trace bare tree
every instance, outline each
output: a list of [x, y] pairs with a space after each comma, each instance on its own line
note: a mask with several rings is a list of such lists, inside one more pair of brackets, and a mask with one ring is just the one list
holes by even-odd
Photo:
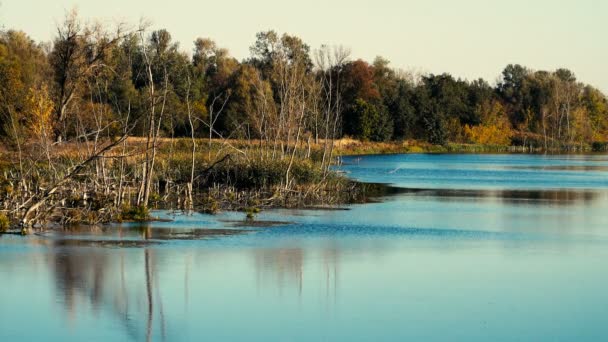
[[[145, 150], [145, 158], [142, 167], [142, 179], [138, 196], [137, 204], [146, 207], [148, 206], [149, 202], [155, 162], [159, 140], [160, 130], [166, 102], [168, 87], [168, 76], [166, 66], [163, 66], [163, 87], [162, 94], [157, 94], [153, 72], [153, 61], [148, 50], [145, 33], [145, 27], [140, 27], [141, 50], [145, 65], [148, 102], [147, 127], [147, 132]], [[159, 63], [163, 62], [157, 58]]]
[[98, 67], [104, 65], [104, 59], [109, 50], [115, 46], [123, 36], [123, 25], [118, 25], [116, 32], [111, 34], [103, 30], [101, 25], [84, 25], [79, 18], [76, 10], [72, 10], [67, 14], [63, 23], [57, 29], [57, 35], [50, 56], [50, 60], [54, 73], [54, 78], [56, 89], [56, 117], [58, 126], [55, 133], [57, 140], [62, 141], [63, 137], [61, 131], [66, 129], [66, 118], [86, 76]]
[[195, 158], [197, 145], [196, 143], [195, 134], [194, 119], [193, 115], [190, 101], [191, 83], [191, 79], [188, 73], [187, 80], [187, 87], [186, 100], [188, 119], [190, 129], [192, 149], [191, 150], [191, 167], [190, 180], [187, 185], [188, 201], [187, 206], [189, 210], [193, 210], [193, 200], [192, 196], [194, 180], [195, 168]]
[[333, 47], [323, 46], [316, 52], [315, 61], [320, 75], [321, 89], [321, 106], [323, 110], [323, 148], [322, 167], [326, 173], [329, 169], [333, 157], [334, 143], [334, 139], [338, 136], [343, 108], [342, 99], [342, 93], [341, 74], [345, 65], [348, 61], [350, 55], [350, 51], [342, 47]]

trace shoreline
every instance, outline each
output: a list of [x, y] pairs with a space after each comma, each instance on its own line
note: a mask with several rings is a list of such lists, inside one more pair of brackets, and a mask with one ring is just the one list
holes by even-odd
[[503, 153], [540, 154], [584, 154], [607, 153], [606, 145], [599, 149], [595, 149], [590, 146], [586, 146], [583, 148], [551, 148], [545, 149], [541, 147], [531, 147], [511, 145], [489, 145], [477, 144], [449, 143], [445, 145], [435, 145], [414, 140], [378, 142], [368, 142], [350, 139], [341, 139], [336, 141], [336, 156], [346, 156], [367, 155], [429, 153], [468, 153], [472, 154], [479, 153]]

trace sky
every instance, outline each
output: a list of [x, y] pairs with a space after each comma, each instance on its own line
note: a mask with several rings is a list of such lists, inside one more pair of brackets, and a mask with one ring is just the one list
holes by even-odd
[[271, 29], [300, 37], [314, 49], [322, 44], [341, 45], [350, 49], [352, 58], [360, 58], [371, 62], [378, 55], [390, 60], [393, 67], [437, 74], [447, 72], [455, 76], [471, 80], [481, 77], [494, 84], [507, 64], [518, 63], [536, 70], [553, 70], [562, 66], [572, 70], [580, 80], [608, 92], [608, 1], [604, 0], [374, 0], [257, 0], [245, 1], [223, 0], [210, 1], [166, 0], [0, 0], [0, 25], [7, 29], [21, 29], [37, 41], [51, 41], [56, 27], [69, 9], [76, 7], [84, 19], [95, 19], [105, 23], [126, 22], [136, 27], [142, 18], [152, 23], [154, 29], [166, 28], [180, 44], [182, 51], [191, 52], [194, 40], [198, 37], [210, 37], [239, 60], [248, 57], [257, 32]]

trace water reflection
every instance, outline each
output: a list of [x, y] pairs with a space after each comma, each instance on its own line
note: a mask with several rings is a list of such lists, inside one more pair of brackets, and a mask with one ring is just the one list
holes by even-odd
[[[521, 297], [539, 300], [538, 287], [548, 287], [551, 298], [568, 288], [562, 286], [561, 270], [573, 275], [579, 273], [594, 280], [585, 284], [597, 284], [607, 276], [598, 263], [580, 264], [579, 251], [574, 245], [563, 250], [550, 248], [539, 257], [526, 246], [517, 246], [517, 250], [509, 252], [509, 247], [496, 254], [483, 240], [467, 240], [463, 246], [453, 241], [425, 241], [405, 240], [375, 246], [342, 245], [327, 238], [311, 245], [293, 240], [275, 248], [274, 243], [261, 243], [262, 247], [176, 248], [168, 246], [146, 246], [141, 248], [89, 248], [52, 243], [48, 246], [49, 271], [55, 288], [51, 297], [59, 299], [65, 314], [53, 310], [56, 316], [86, 327], [87, 317], [96, 317], [100, 322], [116, 322], [96, 329], [107, 329], [108, 340], [192, 340], [207, 337], [214, 340], [246, 340], [256, 331], [251, 325], [265, 329], [257, 333], [267, 337], [266, 340], [357, 339], [371, 320], [385, 331], [384, 339], [397, 334], [405, 339], [417, 336], [402, 335], [408, 330], [428, 329], [424, 325], [403, 330], [401, 321], [388, 319], [402, 316], [404, 321], [418, 320], [421, 315], [437, 325], [445, 325], [445, 315], [459, 307], [472, 306], [483, 320], [493, 322], [492, 313], [498, 315], [495, 323], [511, 317], [502, 310], [519, 301]], [[588, 245], [579, 246], [598, 258], [598, 249]], [[342, 333], [338, 335], [324, 335], [327, 325]], [[578, 287], [573, 298], [590, 303], [586, 296], [579, 293]], [[95, 323], [84, 331], [96, 337]], [[565, 313], [547, 303], [546, 311]], [[532, 251], [547, 248], [547, 245], [534, 243]], [[517, 281], [517, 290], [511, 294], [508, 286]], [[484, 291], [503, 293], [497, 297], [484, 295]], [[563, 306], [573, 305], [568, 300], [572, 295], [569, 291]], [[296, 321], [310, 331], [297, 329]], [[603, 296], [594, 300], [608, 304]], [[272, 331], [282, 331], [282, 335], [272, 335]], [[480, 327], [469, 321], [469, 328]], [[509, 276], [528, 277], [509, 280]], [[594, 287], [582, 294], [595, 292]], [[496, 274], [497, 269], [509, 275]]]
[[[182, 240], [195, 240], [220, 238], [226, 236], [245, 234], [251, 232], [251, 230], [231, 228], [196, 228], [166, 227], [158, 226], [158, 222], [151, 222], [147, 223], [133, 223], [126, 225], [84, 226], [72, 226], [64, 228], [60, 228], [44, 233], [47, 237], [59, 237], [57, 243], [61, 243], [65, 245], [90, 245], [128, 247], [140, 246], [153, 244], [159, 241]], [[244, 224], [240, 223], [242, 227], [249, 227]], [[238, 221], [234, 221], [233, 225], [236, 226]]]
[[[49, 263], [57, 299], [65, 311], [65, 318], [76, 323], [82, 316], [109, 316], [121, 326], [125, 334], [132, 340], [174, 340], [179, 337], [180, 311], [187, 315], [193, 301], [190, 295], [194, 287], [196, 292], [215, 290], [199, 282], [192, 283], [192, 274], [198, 278], [217, 275], [211, 271], [206, 275], [205, 268], [201, 269], [196, 266], [211, 262], [221, 262], [224, 253], [215, 254], [197, 249], [191, 253], [179, 253], [173, 249], [166, 250], [148, 247], [138, 248], [97, 248], [68, 246], [62, 241], [54, 241], [48, 245]], [[249, 258], [255, 275], [255, 292], [262, 296], [278, 294], [279, 297], [298, 298], [301, 306], [302, 297], [322, 289], [319, 298], [325, 308], [333, 305], [338, 295], [340, 249], [333, 246], [314, 250], [299, 248], [256, 248], [251, 250]], [[172, 312], [167, 314], [165, 308], [169, 301]], [[315, 278], [315, 282], [305, 281], [307, 277]], [[206, 304], [195, 300], [196, 305]], [[243, 282], [242, 286], [251, 286]], [[318, 270], [310, 270], [318, 266]]]
[[[263, 249], [254, 251], [253, 256], [256, 273], [256, 284], [258, 288], [271, 285], [276, 285], [281, 294], [285, 288], [285, 284], [297, 290], [298, 295], [302, 295], [302, 281], [303, 275], [304, 253], [303, 248], [293, 248], [289, 249]], [[270, 284], [266, 282], [273, 282], [277, 284]], [[291, 284], [286, 284], [287, 281]]]
[[585, 171], [589, 172], [594, 171], [608, 172], [608, 165], [551, 165], [533, 166], [529, 165], [527, 166], [510, 166], [509, 168], [517, 170], [518, 169], [540, 170], [553, 171]]
[[402, 188], [397, 191], [399, 195], [404, 195], [426, 197], [432, 197], [440, 201], [460, 201], [464, 200], [479, 201], [486, 201], [489, 199], [506, 203], [542, 204], [561, 205], [572, 205], [589, 204], [603, 198], [605, 193], [600, 191], [573, 189], [536, 190], [488, 189], [474, 189], [470, 190], [464, 189], [408, 189]]
[[[166, 340], [168, 324], [164, 309], [163, 280], [158, 276], [168, 255], [161, 250], [149, 247], [164, 241], [187, 239], [216, 238], [246, 233], [244, 230], [226, 229], [199, 229], [179, 230], [154, 227], [154, 223], [126, 228], [120, 226], [98, 227], [72, 227], [55, 231], [44, 235], [44, 239], [32, 241], [37, 245], [47, 246], [49, 253], [49, 264], [55, 286], [56, 296], [62, 304], [69, 320], [76, 321], [79, 316], [93, 314], [108, 314], [118, 321], [131, 340]], [[184, 311], [189, 301], [189, 275], [192, 266], [190, 254], [186, 254], [186, 261], [171, 259], [172, 264], [183, 265]], [[174, 294], [170, 294], [168, 298], [174, 298]]]
[[[166, 326], [161, 289], [162, 285], [157, 276], [158, 263], [154, 249], [147, 248], [137, 249], [137, 253], [125, 250], [110, 251], [97, 248], [88, 248], [84, 250], [67, 249], [63, 243], [58, 243], [50, 252], [51, 267], [57, 295], [64, 307], [67, 317], [74, 322], [80, 316], [88, 316], [86, 311], [89, 307], [92, 314], [99, 315], [101, 311], [114, 317], [123, 327], [125, 332], [134, 340], [152, 340], [154, 330], [159, 330], [158, 335], [165, 339], [166, 335]], [[143, 257], [142, 267], [134, 267], [135, 253]]]
[[[218, 216], [173, 214], [174, 221], [86, 228], [77, 227], [29, 237], [9, 236], [0, 237], [0, 304], [0, 340], [98, 341], [216, 340], [446, 340], [446, 331], [453, 340], [483, 341], [499, 336], [512, 340], [602, 340], [608, 315], [608, 294], [604, 289], [608, 276], [604, 260], [608, 259], [607, 172], [567, 166], [607, 162], [599, 157], [546, 158], [542, 156], [508, 158], [503, 156], [407, 156], [410, 165], [388, 174], [404, 162], [402, 157], [363, 157], [353, 173], [373, 181], [400, 185], [370, 184], [367, 195], [382, 197], [382, 201], [348, 206], [342, 210], [274, 210], [262, 212], [256, 222], [243, 221], [243, 213], [224, 213]], [[524, 180], [518, 166], [564, 168]], [[173, 215], [160, 212], [161, 219]]]

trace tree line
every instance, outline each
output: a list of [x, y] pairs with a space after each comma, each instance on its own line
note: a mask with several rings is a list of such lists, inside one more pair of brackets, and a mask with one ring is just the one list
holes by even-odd
[[145, 137], [191, 137], [258, 139], [272, 146], [272, 154], [287, 152], [285, 147], [290, 140], [349, 137], [374, 141], [415, 139], [437, 144], [452, 142], [507, 145], [531, 145], [548, 149], [579, 146], [606, 141], [608, 108], [607, 97], [594, 87], [578, 82], [573, 72], [563, 68], [552, 72], [532, 70], [519, 65], [507, 65], [495, 87], [482, 79], [467, 81], [446, 74], [416, 75], [391, 68], [388, 60], [378, 57], [371, 63], [361, 60], [352, 60], [347, 49], [323, 47], [314, 51], [298, 37], [269, 31], [257, 33], [249, 58], [239, 61], [209, 38], [196, 39], [191, 55], [182, 51], [167, 30], [148, 31], [144, 25], [135, 30], [84, 23], [72, 12], [58, 28], [53, 43], [36, 43], [23, 32], [8, 30], [0, 33], [0, 133], [5, 143], [16, 145], [22, 140], [37, 136], [54, 141], [93, 136], [103, 130], [105, 135], [121, 135], [126, 122], [136, 122], [130, 134]]

